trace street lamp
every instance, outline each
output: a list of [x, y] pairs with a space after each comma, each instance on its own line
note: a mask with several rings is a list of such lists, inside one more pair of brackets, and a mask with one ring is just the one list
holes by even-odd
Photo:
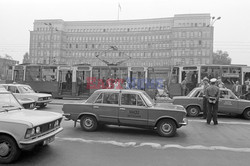
[[216, 21], [221, 19], [221, 17], [217, 17], [217, 18], [213, 16], [210, 21], [209, 25], [206, 26], [209, 27], [213, 27], [213, 26]]
[[[53, 57], [52, 56], [52, 36], [54, 28], [52, 25], [52, 23], [43, 23], [48, 26], [50, 31], [50, 36], [49, 51], [49, 64], [53, 63], [52, 62], [52, 58], [55, 58]], [[56, 28], [54, 29], [57, 31], [58, 31]], [[54, 61], [53, 62], [54, 64]]]
[[[211, 31], [211, 36], [212, 44], [214, 39], [213, 33], [214, 35], [214, 27], [213, 26], [216, 21], [221, 19], [221, 17], [217, 17], [217, 18], [213, 16], [210, 21], [209, 25], [206, 26], [209, 27], [210, 27]], [[213, 63], [213, 44], [211, 50], [210, 63]]]

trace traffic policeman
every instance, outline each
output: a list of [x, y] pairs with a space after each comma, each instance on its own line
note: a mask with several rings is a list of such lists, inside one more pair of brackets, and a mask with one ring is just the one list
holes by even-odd
[[206, 88], [209, 87], [209, 79], [206, 77], [204, 77], [200, 86], [201, 88], [202, 86], [203, 100], [203, 114], [202, 119], [206, 119], [207, 117], [207, 102], [208, 102], [205, 94]]
[[216, 78], [213, 78], [210, 80], [211, 84], [210, 86], [206, 88], [205, 94], [208, 102], [207, 103], [208, 108], [207, 117], [207, 124], [210, 124], [212, 118], [215, 126], [216, 125], [218, 124], [217, 117], [218, 107], [220, 92], [219, 87], [216, 86], [216, 80], [217, 82]]

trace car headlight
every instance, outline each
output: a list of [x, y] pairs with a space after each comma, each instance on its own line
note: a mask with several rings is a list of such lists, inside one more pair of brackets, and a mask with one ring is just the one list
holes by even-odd
[[35, 128], [30, 128], [28, 129], [27, 130], [25, 136], [25, 138], [29, 138], [35, 135]]
[[39, 125], [37, 128], [36, 126], [35, 132], [36, 130], [36, 134], [37, 134], [41, 132]]
[[38, 98], [38, 101], [42, 101], [44, 99], [42, 98]]
[[59, 120], [56, 120], [54, 124], [54, 128], [55, 127], [59, 125]]

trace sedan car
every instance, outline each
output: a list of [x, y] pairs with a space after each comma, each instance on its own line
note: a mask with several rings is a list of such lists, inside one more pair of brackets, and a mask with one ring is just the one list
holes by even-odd
[[171, 103], [155, 103], [148, 95], [145, 91], [137, 90], [128, 90], [103, 89], [95, 91], [85, 102], [80, 103], [68, 104], [64, 104], [62, 109], [65, 117], [69, 120], [72, 120], [76, 123], [79, 119], [82, 129], [86, 131], [95, 131], [97, 127], [103, 124], [110, 124], [122, 126], [132, 126], [136, 127], [156, 129], [160, 136], [174, 136], [176, 132], [176, 129], [182, 126], [187, 125], [186, 112], [185, 107], [178, 105], [174, 105]]
[[63, 130], [60, 125], [62, 118], [62, 114], [50, 112], [27, 110], [22, 107], [16, 98], [13, 94], [7, 91], [0, 91], [0, 163], [9, 163], [15, 161], [19, 156], [22, 150], [29, 150], [33, 149], [36, 145], [45, 145], [53, 141], [55, 137], [55, 135]]
[[36, 93], [29, 85], [21, 84], [2, 84], [7, 90], [11, 92], [20, 100], [24, 100], [28, 98], [34, 100], [37, 107], [38, 105], [41, 108], [45, 107], [49, 102], [51, 102], [52, 95], [44, 93]]
[[[246, 119], [250, 119], [250, 101], [238, 98], [230, 89], [222, 88], [220, 88], [220, 94], [218, 111], [219, 113], [228, 114], [237, 114], [242, 115]], [[194, 89], [186, 96], [179, 96], [173, 97], [173, 103], [183, 105], [187, 110], [187, 114], [190, 116], [198, 116], [200, 112], [203, 112], [203, 92], [201, 87], [199, 87]]]

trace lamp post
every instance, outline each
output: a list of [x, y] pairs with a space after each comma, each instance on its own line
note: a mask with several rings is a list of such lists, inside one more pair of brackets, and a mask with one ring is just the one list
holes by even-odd
[[[48, 26], [50, 31], [50, 36], [49, 51], [49, 64], [52, 64], [52, 58], [54, 58], [52, 55], [52, 36], [54, 28], [52, 25], [52, 23], [43, 23]], [[56, 31], [58, 30], [56, 29], [55, 29]], [[53, 62], [54, 64], [54, 61]]]
[[217, 18], [213, 16], [210, 21], [209, 25], [206, 26], [209, 27], [213, 27], [213, 26], [216, 21], [221, 19], [221, 17], [217, 17]]
[[206, 26], [211, 28], [211, 36], [212, 44], [211, 53], [212, 51], [210, 59], [210, 64], [213, 64], [213, 44], [214, 34], [213, 36], [214, 32], [214, 26], [213, 26], [216, 21], [221, 19], [221, 17], [215, 17], [213, 16], [210, 21], [209, 25]]

